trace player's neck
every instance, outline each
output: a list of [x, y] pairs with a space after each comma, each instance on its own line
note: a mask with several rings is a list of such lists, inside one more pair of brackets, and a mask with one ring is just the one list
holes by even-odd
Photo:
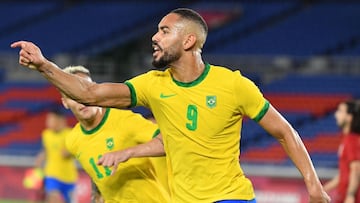
[[205, 65], [201, 58], [201, 55], [198, 53], [192, 53], [195, 54], [187, 58], [186, 56], [172, 64], [170, 65], [171, 69], [170, 70], [173, 78], [178, 81], [181, 82], [188, 83], [193, 81], [197, 79], [203, 72], [205, 68]]
[[106, 110], [106, 108], [99, 108], [99, 109], [96, 114], [92, 117], [88, 119], [83, 119], [79, 121], [81, 125], [85, 130], [89, 130], [89, 131], [95, 128], [99, 125], [103, 118], [105, 114]]
[[344, 127], [343, 127], [342, 131], [343, 135], [346, 135], [350, 134], [350, 126], [346, 126]]

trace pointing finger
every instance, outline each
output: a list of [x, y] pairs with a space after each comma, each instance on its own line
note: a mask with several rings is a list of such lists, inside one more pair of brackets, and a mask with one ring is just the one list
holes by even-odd
[[26, 42], [24, 41], [19, 41], [12, 43], [11, 46], [13, 48], [22, 47], [20, 48], [25, 48], [26, 46]]

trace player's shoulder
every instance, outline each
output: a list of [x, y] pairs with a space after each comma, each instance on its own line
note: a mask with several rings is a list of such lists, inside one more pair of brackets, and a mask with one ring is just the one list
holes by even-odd
[[165, 70], [151, 70], [143, 74], [145, 76], [149, 78], [158, 78], [167, 77], [171, 74], [169, 74], [169, 70], [167, 69]]
[[210, 66], [210, 71], [214, 74], [219, 74], [229, 76], [234, 76], [239, 77], [237, 76], [242, 76], [240, 70], [233, 70], [225, 66], [213, 65], [212, 63]]
[[122, 109], [112, 108], [108, 108], [107, 111], [108, 117], [112, 118], [117, 117], [126, 117], [130, 115], [131, 115], [132, 111], [127, 109]]
[[233, 70], [227, 67], [215, 65], [210, 65], [208, 77], [210, 81], [216, 81], [216, 83], [220, 82], [220, 80], [223, 85], [227, 84], [229, 85], [233, 85], [236, 83], [242, 83], [244, 79], [244, 77], [240, 72], [239, 70]]
[[65, 144], [66, 148], [69, 152], [73, 154], [74, 150], [78, 144], [81, 140], [82, 134], [81, 127], [80, 123], [76, 123], [73, 128], [72, 127], [66, 136], [65, 139]]
[[344, 137], [349, 141], [347, 142], [353, 143], [357, 143], [355, 144], [360, 145], [360, 135], [358, 134], [352, 133], [347, 136]]
[[62, 133], [67, 134], [71, 132], [72, 130], [72, 128], [68, 127], [64, 128], [62, 131]]
[[157, 70], [151, 70], [147, 72], [139, 75], [129, 80], [130, 84], [131, 83], [143, 84], [145, 86], [149, 86], [149, 84], [160, 82], [164, 80], [164, 79], [168, 79], [172, 77], [171, 76], [168, 70], [163, 71]]
[[116, 121], [122, 120], [123, 122], [127, 122], [129, 120], [134, 118], [138, 118], [142, 116], [141, 115], [130, 110], [126, 109], [120, 109], [110, 108], [109, 111], [109, 120], [112, 121]]
[[80, 136], [78, 135], [82, 133], [81, 129], [81, 125], [79, 122], [75, 124], [68, 132], [66, 136], [66, 139], [74, 139]]
[[52, 131], [49, 129], [45, 129], [41, 132], [42, 136], [46, 136], [50, 134], [51, 134]]
[[43, 130], [42, 133], [42, 139], [48, 140], [52, 140], [57, 138], [58, 137], [57, 135], [56, 137], [57, 133], [54, 133], [56, 132], [51, 129], [47, 128]]

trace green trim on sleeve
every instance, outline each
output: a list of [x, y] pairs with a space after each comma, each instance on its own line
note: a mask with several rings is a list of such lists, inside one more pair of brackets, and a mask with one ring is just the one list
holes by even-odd
[[157, 137], [160, 133], [160, 129], [157, 129], [154, 133], [152, 137], [153, 138]]
[[270, 106], [269, 102], [266, 100], [264, 105], [260, 112], [258, 114], [255, 118], [253, 118], [254, 121], [259, 122], [261, 120], [268, 110]]
[[136, 92], [135, 89], [132, 84], [128, 81], [127, 81], [123, 84], [127, 85], [130, 91], [131, 97], [131, 103], [130, 107], [132, 107], [136, 106], [137, 102]]

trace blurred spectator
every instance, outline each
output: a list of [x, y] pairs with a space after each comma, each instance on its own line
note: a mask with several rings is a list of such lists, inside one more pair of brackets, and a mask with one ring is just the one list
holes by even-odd
[[328, 191], [332, 190], [336, 188], [337, 190], [334, 203], [360, 203], [360, 189], [359, 185], [360, 179], [360, 101], [347, 101], [339, 104], [335, 116], [337, 124], [340, 128], [342, 133], [343, 138], [338, 151], [339, 159], [339, 172], [332, 180], [325, 184], [324, 189]]

